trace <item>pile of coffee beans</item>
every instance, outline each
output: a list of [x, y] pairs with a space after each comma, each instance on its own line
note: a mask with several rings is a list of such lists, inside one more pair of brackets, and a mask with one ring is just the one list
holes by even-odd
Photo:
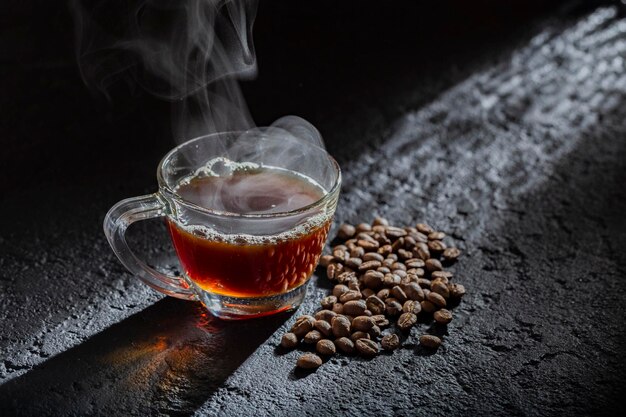
[[[281, 343], [282, 348], [294, 349], [301, 343], [314, 347], [317, 353], [305, 353], [297, 361], [297, 367], [308, 369], [318, 368], [326, 358], [338, 352], [345, 354], [357, 353], [364, 357], [374, 357], [382, 349], [392, 351], [401, 346], [401, 335], [406, 335], [417, 322], [434, 320], [438, 325], [447, 325], [454, 318], [448, 305], [457, 303], [465, 293], [464, 285], [452, 282], [453, 274], [443, 267], [454, 263], [460, 255], [459, 249], [444, 244], [445, 234], [421, 222], [413, 227], [393, 227], [385, 218], [376, 218], [372, 224], [362, 223], [356, 226], [345, 224], [340, 226], [331, 254], [322, 255], [319, 264], [326, 269], [328, 278], [336, 283], [331, 294], [321, 301], [322, 309], [313, 316], [305, 315], [298, 318], [289, 332], [284, 334]], [[428, 349], [437, 349], [443, 341], [437, 336], [425, 334], [419, 337], [419, 344]]]

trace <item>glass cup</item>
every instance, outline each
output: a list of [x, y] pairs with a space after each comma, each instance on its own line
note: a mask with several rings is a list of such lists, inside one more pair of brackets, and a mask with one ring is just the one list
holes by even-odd
[[[104, 219], [104, 231], [113, 250], [123, 264], [149, 286], [170, 296], [184, 299], [201, 301], [213, 315], [226, 319], [239, 319], [263, 316], [297, 308], [303, 300], [308, 282], [321, 254], [336, 207], [341, 183], [341, 171], [336, 161], [321, 146], [286, 135], [278, 135], [268, 131], [253, 131], [217, 133], [193, 139], [173, 149], [162, 159], [157, 170], [159, 190], [153, 194], [123, 200], [111, 208]], [[315, 203], [294, 210], [264, 214], [238, 214], [219, 208], [197, 206], [177, 193], [177, 187], [216, 161], [230, 161], [289, 172], [312, 181], [324, 191]], [[150, 267], [133, 253], [126, 241], [125, 234], [128, 227], [138, 220], [165, 217], [183, 272], [182, 276], [168, 276]]]

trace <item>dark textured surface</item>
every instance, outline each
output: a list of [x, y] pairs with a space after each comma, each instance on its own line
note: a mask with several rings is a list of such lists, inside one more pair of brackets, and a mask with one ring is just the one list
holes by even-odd
[[[626, 21], [615, 6], [569, 3], [551, 6], [515, 1], [509, 9], [484, 2], [443, 10], [416, 10], [405, 3], [390, 9], [364, 4], [357, 20], [349, 6], [337, 6], [330, 15], [281, 3], [261, 5], [256, 33], [261, 73], [259, 79], [244, 86], [253, 113], [261, 124], [287, 113], [301, 114], [319, 127], [346, 174], [336, 220], [357, 222], [381, 214], [402, 225], [424, 220], [449, 233], [466, 253], [454, 271], [469, 291], [447, 329], [444, 347], [432, 355], [417, 347], [417, 336], [428, 327], [414, 328], [403, 350], [367, 361], [337, 356], [311, 375], [294, 371], [296, 352], [280, 354], [276, 347], [292, 316], [229, 324], [207, 317], [199, 304], [160, 297], [126, 272], [108, 248], [100, 227], [105, 211], [118, 199], [154, 190], [154, 171], [161, 155], [171, 146], [166, 106], [142, 97], [125, 99], [111, 107], [95, 102], [83, 89], [74, 66], [67, 12], [47, 6], [33, 17], [24, 5], [8, 4], [2, 18], [2, 130], [0, 218], [0, 415], [220, 415], [416, 415], [611, 415], [623, 406], [626, 365], [626, 110]], [[167, 265], [172, 252], [161, 224], [152, 223], [133, 229], [134, 245], [155, 263]], [[314, 311], [330, 284], [316, 276], [299, 314]]]

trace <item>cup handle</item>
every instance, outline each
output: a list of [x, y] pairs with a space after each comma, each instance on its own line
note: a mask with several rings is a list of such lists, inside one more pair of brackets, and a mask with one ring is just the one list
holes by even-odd
[[150, 267], [133, 253], [126, 240], [125, 234], [128, 227], [136, 221], [166, 216], [166, 206], [157, 193], [154, 194], [136, 197], [123, 200], [114, 205], [105, 216], [103, 226], [106, 237], [114, 252], [125, 267], [152, 288], [167, 295], [188, 300], [197, 298], [190, 288], [187, 282], [181, 277], [165, 275]]

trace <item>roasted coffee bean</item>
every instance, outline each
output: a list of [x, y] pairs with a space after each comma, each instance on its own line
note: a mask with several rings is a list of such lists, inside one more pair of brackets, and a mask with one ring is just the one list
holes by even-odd
[[291, 349], [295, 348], [298, 344], [298, 338], [294, 333], [288, 332], [282, 336], [281, 343], [280, 343], [282, 347], [287, 349]]
[[341, 284], [337, 284], [339, 285], [335, 285], [333, 289], [333, 296], [337, 297], [338, 299], [342, 295], [350, 290], [347, 285]]
[[396, 262], [396, 260], [388, 258], [387, 258], [382, 262], [382, 266], [391, 269], [392, 265]]
[[377, 343], [371, 339], [367, 339], [363, 338], [356, 341], [355, 345], [357, 350], [362, 356], [367, 357], [372, 357], [378, 354], [379, 350]]
[[388, 274], [385, 274], [383, 284], [388, 287], [391, 287], [400, 284], [401, 280], [399, 276], [392, 273]]
[[362, 263], [358, 268], [359, 272], [364, 272], [370, 270], [374, 270], [379, 267], [382, 266], [381, 262], [374, 260], [370, 261], [367, 261]]
[[345, 266], [349, 267], [356, 270], [362, 265], [363, 261], [359, 258], [350, 258], [345, 261]]
[[389, 225], [389, 221], [386, 219], [382, 217], [377, 217], [373, 220], [372, 225], [372, 226], [376, 226], [379, 225], [383, 226], [387, 226]]
[[365, 253], [364, 249], [355, 245], [354, 246], [353, 248], [350, 248], [350, 257], [353, 258], [361, 258], [363, 257]]
[[334, 251], [333, 249], [333, 256], [335, 260], [339, 262], [343, 262], [347, 260], [349, 257], [349, 252], [346, 250], [339, 249], [335, 249]]
[[411, 269], [407, 269], [407, 274], [412, 274], [417, 276], [418, 277], [423, 277], [425, 274], [425, 270], [422, 268], [409, 268]]
[[385, 226], [379, 225], [376, 225], [372, 226], [372, 231], [379, 234], [385, 234], [386, 228]]
[[425, 261], [430, 258], [430, 252], [428, 247], [426, 243], [418, 242], [412, 251], [412, 255], [417, 258], [421, 259]]
[[395, 239], [403, 237], [407, 235], [408, 233], [404, 229], [397, 227], [391, 226], [387, 226], [385, 230], [386, 236], [392, 239]]
[[417, 321], [417, 316], [414, 314], [409, 312], [407, 313], [402, 313], [399, 318], [397, 324], [398, 326], [401, 330], [405, 331], [411, 328]]
[[315, 322], [315, 318], [309, 315], [305, 315], [297, 318], [290, 331], [295, 334], [299, 338], [304, 336], [307, 333], [312, 330]]
[[402, 311], [405, 313], [411, 313], [416, 315], [420, 313], [421, 311], [421, 305], [419, 301], [413, 300], [408, 300], [403, 304]]
[[404, 242], [405, 244], [404, 238], [400, 238], [396, 240], [391, 245], [391, 250], [394, 252], [396, 252], [404, 247]]
[[374, 314], [369, 310], [365, 310], [363, 314], [365, 316], [371, 317]]
[[446, 249], [446, 245], [441, 241], [437, 240], [431, 240], [433, 241], [429, 241], [427, 245], [431, 254], [435, 254], [436, 255], [440, 254]]
[[343, 314], [343, 304], [338, 302], [333, 305], [332, 310], [334, 312], [337, 314]]
[[375, 293], [372, 289], [368, 288], [364, 288], [361, 292], [363, 300], [364, 299], [366, 299], [370, 296], [375, 295]]
[[426, 288], [430, 289], [431, 283], [431, 281], [427, 279], [423, 278], [418, 278], [417, 283], [421, 288]]
[[338, 238], [342, 240], [347, 240], [353, 237], [356, 233], [356, 228], [350, 224], [344, 223], [339, 228], [337, 235]]
[[388, 288], [384, 288], [380, 290], [379, 290], [376, 295], [379, 298], [384, 301], [384, 300], [390, 296], [390, 291]]
[[347, 268], [344, 268], [344, 272], [343, 272], [336, 276], [336, 281], [340, 284], [342, 284], [347, 285], [350, 281], [355, 280], [357, 279], [356, 274], [352, 271], [347, 271]]
[[369, 253], [365, 253], [362, 257], [363, 262], [371, 261], [377, 261], [382, 263], [384, 259], [383, 255], [380, 254], [375, 252], [367, 252]]
[[381, 330], [379, 326], [376, 325], [372, 327], [368, 332], [372, 339], [377, 339], [381, 334]]
[[422, 289], [416, 282], [412, 282], [403, 286], [403, 289], [407, 297], [411, 300], [422, 301], [424, 298], [424, 294]]
[[427, 243], [428, 241], [427, 235], [423, 233], [419, 232], [410, 235], [416, 240], [417, 243]]
[[384, 266], [382, 266], [378, 268], [375, 270], [384, 274], [391, 273], [391, 271], [388, 267]]
[[355, 231], [357, 234], [359, 233], [371, 231], [371, 225], [370, 225], [366, 223], [360, 223], [355, 227]]
[[353, 300], [345, 303], [343, 307], [344, 314], [355, 316], [362, 315], [367, 308], [364, 300]]
[[348, 337], [343, 337], [336, 339], [334, 342], [336, 348], [344, 353], [349, 354], [353, 353], [355, 349], [354, 342]]
[[434, 232], [435, 230], [427, 224], [423, 223], [417, 223], [416, 226], [417, 231], [423, 233], [427, 235]]
[[423, 288], [424, 296], [425, 300], [426, 299], [428, 298], [428, 294], [431, 292], [429, 288]]
[[317, 330], [310, 330], [304, 337], [303, 342], [309, 344], [316, 344], [317, 342], [323, 338], [322, 334]]
[[331, 255], [323, 255], [320, 257], [319, 264], [320, 266], [325, 268], [328, 267], [333, 260], [333, 256]]
[[449, 291], [447, 285], [439, 278], [431, 282], [431, 291], [436, 293], [440, 295], [445, 298], [449, 298]]
[[404, 303], [407, 299], [407, 296], [400, 286], [396, 285], [397, 286], [392, 287], [390, 292], [391, 296], [397, 299], [400, 303]]
[[403, 249], [399, 249], [395, 252], [397, 252], [398, 256], [399, 259], [403, 261], [410, 259], [411, 259], [414, 257], [412, 251], [410, 251]]
[[358, 248], [359, 248], [356, 244], [357, 239], [351, 239], [347, 241], [346, 240], [345, 245], [350, 253], [352, 253], [352, 251]]
[[422, 345], [428, 348], [434, 349], [438, 348], [441, 344], [442, 343], [440, 338], [436, 336], [430, 335], [423, 335], [419, 337], [420, 346], [421, 345]]
[[422, 311], [426, 312], [427, 313], [431, 313], [437, 309], [437, 307], [431, 302], [427, 300], [425, 300], [420, 302], [421, 307]]
[[347, 250], [347, 246], [342, 244], [338, 244], [340, 245], [336, 245], [331, 249], [334, 251], [338, 250], [345, 251]]
[[358, 245], [358, 240], [362, 240], [374, 242], [377, 241], [373, 238], [374, 232], [372, 231], [368, 232], [364, 232], [357, 234], [356, 239], [357, 239], [357, 243]]
[[335, 345], [332, 341], [327, 339], [323, 339], [323, 340], [318, 341], [316, 345], [316, 350], [319, 354], [324, 355], [332, 355], [336, 353], [336, 350]]
[[397, 300], [397, 299], [390, 297], [385, 300], [386, 308], [386, 314], [393, 317], [398, 315], [400, 314], [402, 310], [402, 306]]
[[397, 254], [393, 253], [392, 253], [388, 255], [387, 254], [386, 259], [389, 259], [394, 261], [394, 262], [398, 261], [398, 257]]
[[367, 316], [357, 316], [352, 320], [351, 327], [353, 330], [362, 331], [367, 331], [371, 329], [375, 324], [372, 318]]
[[384, 281], [384, 274], [380, 272], [372, 270], [368, 270], [363, 277], [363, 283], [367, 288], [377, 289], [381, 287]]
[[392, 271], [392, 273], [398, 276], [402, 279], [407, 276], [407, 272], [405, 270], [401, 269], [396, 269]]
[[316, 320], [315, 325], [314, 323], [314, 328], [326, 337], [328, 337], [332, 335], [332, 328], [329, 322], [328, 322], [324, 320]]
[[336, 312], [329, 310], [321, 310], [315, 314], [315, 319], [325, 321], [329, 323], [331, 322], [332, 318], [336, 316], [337, 314]]
[[377, 253], [381, 255], [382, 256], [387, 256], [393, 252], [393, 248], [392, 245], [387, 244], [383, 244], [378, 250]]
[[322, 360], [318, 355], [311, 353], [304, 353], [297, 361], [297, 367], [304, 369], [313, 369], [317, 368], [322, 365]]
[[390, 240], [383, 234], [377, 233], [375, 233], [373, 237], [379, 244], [382, 248], [382, 246], [390, 244]]
[[350, 321], [346, 316], [338, 315], [332, 319], [331, 324], [333, 334], [336, 338], [345, 337], [349, 337], [351, 333]]
[[389, 321], [388, 320], [383, 313], [378, 315], [373, 315], [372, 318], [374, 321], [376, 326], [380, 328], [381, 328], [385, 327], [389, 325]]
[[373, 240], [374, 241], [364, 240], [362, 239], [357, 241], [357, 245], [363, 248], [366, 252], [370, 252], [375, 251], [379, 248], [380, 244], [377, 241]]
[[434, 271], [438, 271], [442, 270], [442, 266], [440, 261], [436, 259], [433, 258], [425, 260], [425, 264], [426, 270], [430, 272]]
[[443, 271], [433, 271], [431, 274], [432, 279], [439, 278], [444, 279], [446, 283], [447, 283], [449, 279], [451, 279], [453, 275], [451, 272], [441, 270]]
[[385, 310], [385, 303], [379, 297], [375, 296], [371, 296], [366, 299], [366, 305], [369, 311], [370, 311], [375, 315], [384, 314]]
[[348, 285], [349, 289], [353, 291], [359, 291], [360, 293], [360, 285], [358, 280], [356, 279], [349, 281], [347, 285]]
[[435, 292], [430, 292], [427, 296], [427, 300], [434, 304], [435, 306], [440, 307], [445, 307], [446, 305], [446, 300], [439, 294]]
[[414, 237], [410, 236], [406, 236], [405, 238], [404, 236], [404, 249], [411, 251], [415, 246], [417, 242]]
[[[431, 287], [435, 284], [437, 283], [447, 285], [449, 282], [448, 278], [444, 277], [433, 277], [431, 273]], [[440, 271], [434, 271], [437, 272], [442, 272]]]
[[322, 299], [321, 304], [322, 308], [325, 309], [332, 309], [333, 304], [337, 302], [337, 297], [332, 295], [331, 295]]
[[433, 316], [436, 322], [440, 324], [447, 324], [451, 322], [453, 317], [451, 312], [449, 310], [445, 309], [440, 309], [433, 314]]
[[339, 299], [339, 301], [345, 305], [348, 301], [357, 300], [361, 299], [362, 297], [362, 293], [361, 295], [360, 291], [354, 290], [349, 290], [341, 295]]
[[434, 231], [428, 234], [428, 239], [432, 241], [438, 240], [440, 241], [444, 239], [446, 235], [442, 232]]
[[450, 295], [453, 298], [460, 298], [464, 296], [466, 292], [465, 287], [460, 284], [454, 283], [449, 285], [448, 287]]
[[407, 268], [421, 268], [425, 266], [425, 264], [424, 260], [417, 258], [411, 258], [404, 261], [404, 263]]
[[407, 271], [405, 270], [407, 269], [403, 262], [401, 262], [397, 261], [393, 263], [391, 267], [392, 271], [399, 270]]
[[343, 316], [347, 318], [350, 322], [351, 323], [354, 318], [354, 316], [343, 314]]
[[330, 263], [326, 268], [326, 272], [328, 279], [333, 280], [335, 279], [335, 275], [339, 275], [339, 272], [336, 272], [340, 269], [339, 265], [343, 266], [340, 264], [338, 264], [333, 260], [334, 263]]
[[395, 334], [388, 334], [383, 337], [381, 341], [381, 345], [383, 349], [388, 351], [392, 351], [396, 349], [400, 346], [400, 342], [399, 337]]
[[443, 251], [442, 256], [445, 260], [449, 262], [453, 262], [457, 260], [461, 253], [460, 250], [454, 247], [450, 247], [448, 248], [447, 248]]
[[350, 339], [354, 342], [358, 341], [357, 340], [365, 338], [366, 339], [370, 339], [371, 337], [368, 333], [361, 331], [355, 331], [350, 337]]

